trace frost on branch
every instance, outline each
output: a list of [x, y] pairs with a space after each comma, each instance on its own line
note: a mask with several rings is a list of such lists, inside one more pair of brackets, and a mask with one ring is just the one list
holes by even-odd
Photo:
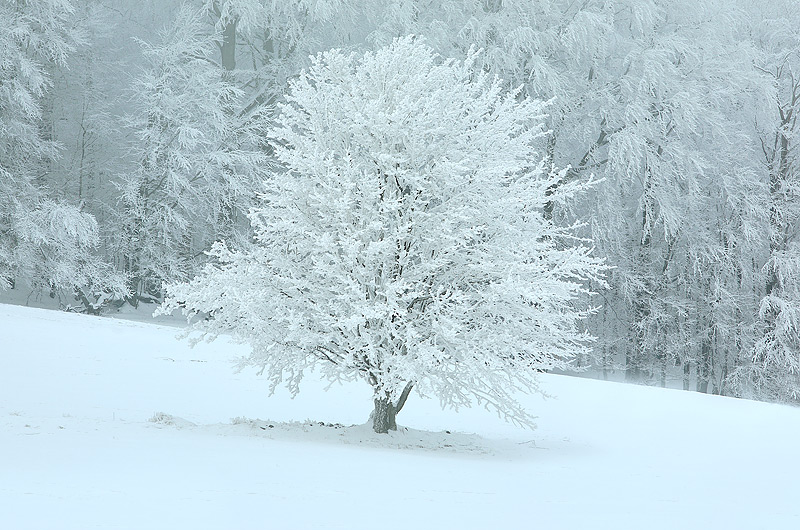
[[69, 0], [31, 0], [0, 3], [0, 291], [22, 282], [36, 289], [43, 288], [52, 291], [65, 290], [85, 300], [94, 293], [119, 294], [124, 290], [123, 278], [101, 262], [95, 252], [98, 242], [98, 225], [93, 216], [65, 203], [50, 198], [51, 193], [41, 182], [58, 153], [58, 145], [44, 132], [46, 128], [43, 114], [44, 101], [53, 83], [50, 74], [53, 68], [65, 66], [67, 58], [81, 39], [74, 25], [74, 6]]
[[295, 393], [304, 371], [315, 365], [333, 381], [364, 379], [374, 388], [373, 428], [381, 433], [395, 426], [394, 418], [411, 388], [439, 398], [443, 406], [460, 407], [477, 401], [511, 421], [531, 425], [531, 417], [513, 398], [518, 391], [536, 390], [536, 371], [568, 367], [574, 355], [585, 350], [591, 338], [578, 330], [577, 322], [587, 314], [577, 308], [588, 280], [602, 283], [603, 264], [570, 231], [553, 225], [541, 215], [548, 187], [560, 176], [547, 171], [533, 147], [542, 137], [542, 104], [502, 91], [501, 82], [473, 69], [475, 51], [463, 62], [441, 59], [420, 41], [407, 36], [376, 52], [359, 55], [333, 50], [316, 56], [309, 70], [294, 80], [279, 118], [270, 132], [276, 154], [286, 171], [269, 181], [250, 217], [256, 238], [251, 247], [239, 251], [218, 243], [211, 252], [218, 260], [191, 282], [169, 285], [162, 311], [210, 315], [194, 324], [194, 329], [209, 337], [228, 332], [253, 346], [252, 354], [242, 364], [260, 367], [275, 387], [284, 382]]

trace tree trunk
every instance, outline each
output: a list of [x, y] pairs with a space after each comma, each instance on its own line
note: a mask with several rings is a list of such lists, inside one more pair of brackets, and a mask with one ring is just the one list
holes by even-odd
[[690, 361], [686, 360], [683, 363], [683, 390], [687, 391], [690, 390], [690, 375], [691, 365]]
[[706, 338], [701, 342], [701, 354], [698, 360], [696, 368], [697, 381], [696, 382], [696, 391], [702, 393], [708, 393], [708, 386], [711, 373], [711, 347], [710, 340]]
[[625, 381], [629, 383], [640, 383], [644, 380], [643, 372], [641, 368], [642, 364], [642, 355], [640, 352], [643, 350], [639, 347], [637, 338], [636, 337], [637, 343], [632, 347], [637, 351], [633, 352], [629, 351], [626, 355]]
[[399, 397], [397, 403], [392, 403], [389, 397], [383, 396], [381, 392], [376, 392], [376, 396], [382, 396], [374, 398], [374, 409], [371, 415], [373, 426], [373, 430], [377, 433], [388, 433], [389, 430], [397, 430], [396, 417], [398, 413], [402, 410], [413, 388], [413, 382], [408, 382]]
[[[633, 304], [633, 320], [632, 324], [633, 342], [626, 358], [626, 365], [625, 378], [626, 382], [641, 383], [645, 380], [646, 372], [652, 370], [653, 366], [648, 358], [648, 322], [651, 316], [651, 300], [655, 291], [653, 283], [650, 279], [649, 267], [651, 238], [650, 233], [650, 211], [653, 207], [645, 207], [642, 217], [642, 230], [643, 234], [638, 252], [638, 260], [634, 267], [635, 275], [642, 280], [641, 285], [637, 290]], [[651, 204], [653, 199], [646, 197], [646, 205]], [[646, 180], [645, 186], [646, 190], [648, 185]]]
[[[236, 197], [231, 184], [233, 180], [233, 168], [225, 164], [222, 173], [224, 190], [220, 214], [220, 240], [232, 240], [236, 231]], [[236, 68], [236, 56], [237, 18], [226, 22], [223, 28], [223, 40], [220, 47], [221, 55], [221, 63], [223, 67], [223, 78], [229, 82], [234, 83], [233, 73]], [[234, 108], [226, 105], [226, 114], [229, 118], [234, 112]]]
[[377, 433], [385, 434], [390, 430], [397, 430], [396, 417], [397, 411], [394, 405], [388, 397], [374, 398], [374, 410], [372, 414], [373, 430]]
[[221, 60], [223, 68], [228, 72], [234, 71], [236, 67], [236, 49], [237, 21], [233, 20], [226, 23], [223, 29], [223, 41], [221, 47]]

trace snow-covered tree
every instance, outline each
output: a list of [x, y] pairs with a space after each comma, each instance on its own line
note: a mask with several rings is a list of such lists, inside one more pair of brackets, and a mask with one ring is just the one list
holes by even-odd
[[765, 111], [755, 114], [754, 140], [758, 141], [763, 171], [763, 184], [768, 193], [764, 210], [769, 222], [762, 235], [765, 250], [761, 275], [761, 288], [755, 292], [762, 295], [757, 308], [757, 338], [751, 349], [742, 353], [738, 369], [733, 374], [732, 383], [737, 394], [771, 400], [800, 402], [800, 242], [797, 237], [800, 220], [800, 196], [797, 190], [800, 183], [800, 158], [798, 144], [800, 105], [800, 16], [793, 1], [777, 1], [767, 4], [747, 7], [753, 18], [749, 30], [757, 52], [752, 62], [764, 83], [760, 87]]
[[253, 147], [259, 141], [254, 134], [251, 121], [243, 122], [234, 113], [243, 92], [228, 81], [221, 65], [214, 60], [217, 43], [215, 35], [207, 32], [197, 12], [184, 7], [165, 34], [163, 44], [144, 47], [149, 68], [135, 81], [134, 108], [129, 125], [136, 139], [134, 150], [138, 165], [121, 178], [117, 252], [131, 278], [131, 290], [134, 300], [160, 298], [162, 282], [188, 278], [195, 272], [211, 242], [218, 237], [230, 238], [235, 235], [238, 215], [247, 208], [254, 193], [253, 178], [265, 165], [264, 155]]
[[[217, 243], [211, 254], [219, 260], [191, 282], [169, 285], [162, 311], [181, 309], [191, 317], [206, 314], [192, 328], [206, 336], [229, 333], [253, 346], [252, 354], [242, 364], [258, 366], [270, 377], [273, 389], [283, 382], [295, 393], [305, 370], [318, 366], [331, 380], [364, 379], [374, 390], [373, 427], [377, 433], [396, 428], [395, 418], [412, 388], [438, 397], [443, 406], [460, 407], [477, 400], [512, 421], [529, 424], [531, 417], [514, 399], [515, 391], [536, 389], [536, 371], [569, 367], [573, 355], [585, 352], [590, 337], [577, 329], [577, 322], [589, 312], [580, 303], [586, 281], [602, 282], [603, 265], [570, 230], [557, 227], [543, 216], [547, 188], [564, 174], [547, 170], [533, 146], [541, 136], [542, 104], [503, 91], [501, 81], [474, 70], [475, 51], [464, 62], [441, 59], [424, 43], [407, 36], [373, 53], [349, 54], [334, 50], [315, 56], [310, 69], [294, 80], [270, 137], [285, 171], [271, 179], [250, 217], [256, 235], [253, 245], [240, 251]], [[567, 197], [588, 184], [565, 186], [556, 198]]]
[[50, 74], [55, 66], [62, 66], [80, 40], [81, 35], [75, 32], [72, 22], [73, 4], [67, 0], [7, 0], [0, 3], [0, 290], [19, 283], [55, 291], [64, 289], [83, 297], [87, 310], [93, 310], [100, 292], [106, 291], [118, 294], [124, 290], [121, 279], [100, 263], [93, 252], [98, 242], [98, 228], [95, 218], [74, 206], [53, 200], [44, 183], [52, 162], [58, 155], [58, 148], [43, 120], [44, 103], [52, 84]]

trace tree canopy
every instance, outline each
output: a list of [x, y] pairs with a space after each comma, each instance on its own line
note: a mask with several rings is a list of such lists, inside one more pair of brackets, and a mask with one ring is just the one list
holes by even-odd
[[[602, 260], [590, 256], [590, 248], [575, 240], [570, 229], [559, 227], [542, 216], [549, 185], [564, 175], [545, 168], [534, 148], [542, 136], [542, 104], [503, 90], [501, 81], [473, 68], [477, 52], [470, 53], [465, 61], [443, 60], [421, 41], [407, 36], [373, 53], [349, 54], [334, 50], [315, 56], [310, 68], [293, 81], [275, 126], [269, 131], [277, 158], [286, 170], [269, 180], [251, 216], [256, 242], [243, 251], [217, 245], [211, 253], [220, 260], [189, 283], [169, 285], [165, 311], [180, 308], [191, 315], [206, 314], [194, 327], [206, 335], [229, 332], [253, 345], [253, 354], [244, 362], [258, 366], [277, 384], [286, 376], [294, 392], [305, 369], [318, 365], [333, 380], [365, 379], [374, 388], [376, 431], [384, 432], [395, 420], [379, 418], [381, 407], [395, 408], [406, 386], [438, 397], [444, 405], [463, 406], [475, 399], [514, 421], [530, 423], [530, 416], [513, 401], [515, 389], [535, 389], [535, 371], [567, 366], [576, 352], [585, 352], [589, 337], [578, 329], [577, 321], [588, 314], [577, 303], [587, 281], [602, 282]], [[573, 194], [580, 185], [559, 192]]]

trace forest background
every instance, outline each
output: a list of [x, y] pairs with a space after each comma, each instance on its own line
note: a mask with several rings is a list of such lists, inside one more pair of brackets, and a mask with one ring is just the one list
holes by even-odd
[[31, 289], [49, 294], [65, 308], [95, 313], [116, 305], [161, 302], [163, 282], [190, 280], [209, 258], [205, 253], [217, 239], [245, 246], [252, 233], [246, 215], [264, 182], [280, 168], [262, 134], [275, 118], [289, 80], [310, 64], [309, 56], [334, 47], [349, 51], [373, 50], [409, 33], [419, 36], [444, 58], [464, 59], [473, 45], [482, 49], [479, 67], [500, 77], [509, 89], [522, 86], [520, 94], [548, 101], [546, 124], [550, 131], [538, 148], [558, 168], [569, 168], [559, 186], [587, 180], [592, 173], [601, 182], [575, 200], [547, 203], [544, 214], [563, 226], [575, 225], [613, 269], [588, 305], [598, 307], [583, 323], [596, 340], [592, 354], [577, 359], [576, 367], [604, 377], [665, 386], [675, 384], [701, 392], [795, 403], [800, 399], [800, 250], [797, 239], [799, 217], [800, 7], [795, 0], [754, 3], [748, 0], [199, 0], [185, 2], [157, 0], [1, 0], [0, 5], [0, 289]]

